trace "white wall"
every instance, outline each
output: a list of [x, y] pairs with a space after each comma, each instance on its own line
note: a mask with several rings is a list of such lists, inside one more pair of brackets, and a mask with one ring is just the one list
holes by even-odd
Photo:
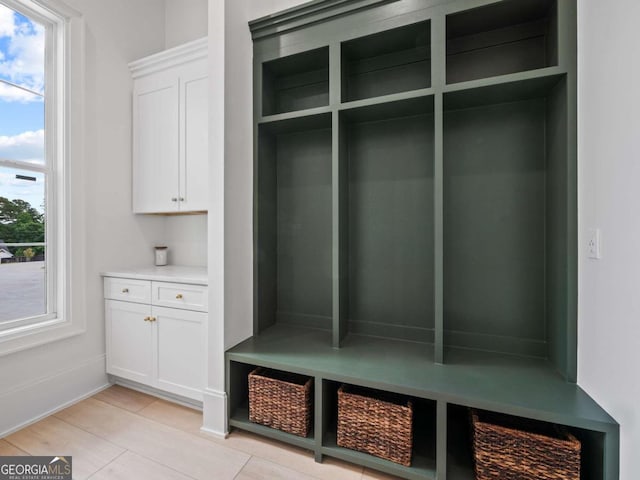
[[[634, 480], [640, 478], [640, 464], [636, 456], [640, 450], [640, 376], [637, 371], [640, 360], [640, 182], [640, 91], [637, 84], [640, 79], [640, 64], [637, 53], [640, 4], [637, 0], [618, 0], [611, 2], [596, 0], [579, 0], [579, 203], [581, 240], [579, 290], [579, 384], [621, 423], [621, 480]], [[585, 257], [585, 236], [587, 228], [602, 228], [602, 260], [590, 260]]]
[[201, 214], [199, 215], [176, 216], [166, 217], [165, 222], [164, 242], [169, 248], [169, 256], [168, 260], [170, 264], [189, 266], [207, 266], [207, 214]]
[[127, 62], [160, 50], [164, 44], [164, 5], [154, 0], [109, 0], [68, 0], [70, 5], [83, 13], [86, 24], [86, 66], [85, 70], [86, 98], [84, 102], [85, 156], [81, 159], [86, 183], [72, 186], [81, 190], [80, 199], [84, 202], [85, 218], [73, 218], [77, 225], [83, 225], [84, 237], [86, 244], [85, 273], [73, 280], [75, 287], [85, 285], [87, 333], [81, 335], [0, 358], [0, 435], [105, 384], [104, 341], [104, 312], [100, 272], [105, 269], [128, 265], [135, 266], [152, 262], [152, 246], [164, 237], [164, 219], [153, 217], [136, 217], [131, 212], [131, 84]]
[[165, 0], [166, 7], [165, 22], [165, 48], [171, 48], [187, 42], [201, 38], [207, 35], [208, 25], [208, 0]]

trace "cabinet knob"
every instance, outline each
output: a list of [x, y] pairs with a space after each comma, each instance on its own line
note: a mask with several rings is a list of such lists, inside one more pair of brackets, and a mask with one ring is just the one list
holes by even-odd
[[184, 197], [180, 197], [179, 200], [180, 201], [182, 202], [186, 200], [185, 199]]
[[176, 297], [176, 299], [181, 300], [179, 299], [183, 299], [183, 295], [181, 294], [177, 294]]
[[171, 200], [172, 202], [176, 202], [178, 201], [177, 197], [172, 197]]
[[152, 316], [152, 317], [149, 318], [149, 321], [152, 322], [156, 322], [157, 318]]
[[129, 289], [127, 288], [123, 288], [122, 291], [123, 294], [129, 293]]
[[150, 320], [150, 316], [149, 318], [148, 316], [144, 318], [145, 323], [146, 322], [149, 322]]

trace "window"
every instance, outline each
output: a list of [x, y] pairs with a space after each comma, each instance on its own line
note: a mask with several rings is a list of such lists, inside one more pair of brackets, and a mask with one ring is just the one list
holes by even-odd
[[46, 195], [50, 190], [45, 187], [52, 174], [50, 167], [53, 162], [45, 154], [45, 113], [46, 109], [45, 84], [45, 26], [0, 2], [0, 263], [0, 330], [55, 316], [55, 303], [48, 293], [48, 286], [54, 284], [48, 278], [53, 270], [53, 264], [47, 253], [47, 228], [46, 209], [52, 206], [52, 199]]
[[70, 47], [72, 42], [82, 40], [81, 29], [72, 24], [78, 15], [56, 0], [0, 0], [0, 354], [76, 333], [79, 325], [72, 322], [69, 289], [71, 272], [69, 227], [72, 214], [69, 185], [70, 161], [74, 150], [70, 136], [69, 121], [71, 100], [70, 72], [77, 73], [68, 62], [79, 53]]

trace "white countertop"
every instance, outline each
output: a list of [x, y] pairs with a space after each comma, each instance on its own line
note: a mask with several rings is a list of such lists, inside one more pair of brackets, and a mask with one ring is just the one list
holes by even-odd
[[160, 281], [201, 285], [208, 285], [208, 275], [206, 267], [189, 267], [174, 265], [168, 265], [166, 266], [158, 266], [135, 268], [111, 270], [100, 274], [105, 277], [110, 277], [156, 281]]

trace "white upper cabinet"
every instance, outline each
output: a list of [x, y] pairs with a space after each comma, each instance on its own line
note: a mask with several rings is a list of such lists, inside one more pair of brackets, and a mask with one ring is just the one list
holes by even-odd
[[130, 63], [130, 67], [134, 80], [133, 99], [133, 213], [181, 213], [206, 211], [208, 200], [208, 101], [207, 42], [206, 38]]

